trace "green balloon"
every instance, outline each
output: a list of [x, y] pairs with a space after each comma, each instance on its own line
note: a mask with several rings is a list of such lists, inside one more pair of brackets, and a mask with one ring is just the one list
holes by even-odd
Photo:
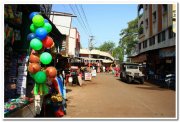
[[44, 19], [41, 15], [35, 15], [32, 20], [33, 24], [37, 27], [41, 27], [44, 26], [44, 22], [45, 24]]
[[37, 28], [33, 25], [35, 24], [31, 24], [30, 27], [31, 32], [35, 33], [35, 32]]
[[35, 50], [41, 50], [43, 46], [42, 42], [38, 39], [37, 38], [33, 38], [35, 39], [32, 39], [30, 43], [30, 47]]
[[39, 84], [47, 82], [46, 81], [46, 73], [42, 71], [40, 71], [36, 73], [34, 77], [36, 83], [40, 83]]
[[52, 27], [50, 23], [45, 23], [43, 27], [43, 28], [47, 30], [48, 33], [52, 31]]
[[46, 52], [45, 52], [40, 55], [40, 59], [41, 63], [46, 65], [50, 63], [52, 61], [52, 57], [50, 53]]

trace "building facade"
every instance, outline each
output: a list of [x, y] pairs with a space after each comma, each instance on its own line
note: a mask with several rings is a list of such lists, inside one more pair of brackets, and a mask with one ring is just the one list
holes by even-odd
[[77, 57], [79, 56], [80, 46], [80, 35], [77, 29], [78, 28], [72, 28], [71, 24], [72, 22], [72, 17], [76, 17], [69, 13], [60, 12], [52, 11], [51, 14], [50, 18], [53, 23], [55, 24], [58, 29], [65, 37], [62, 42], [62, 47], [60, 47], [60, 51], [59, 52], [62, 56], [67, 57]]
[[68, 55], [74, 57], [79, 57], [80, 47], [80, 35], [78, 31], [77, 32], [77, 28], [72, 28], [70, 29], [69, 42], [68, 47], [69, 51], [68, 49]]
[[87, 61], [102, 62], [104, 64], [110, 65], [110, 64], [114, 63], [114, 58], [108, 53], [103, 51], [97, 50], [94, 49], [90, 51], [89, 49], [80, 49], [80, 54], [79, 55], [80, 59], [85, 60], [83, 61]]
[[138, 35], [139, 41], [137, 47], [137, 53], [138, 55], [131, 57], [131, 61], [133, 62], [142, 63], [146, 64], [146, 73], [149, 74], [149, 72], [153, 73], [155, 77], [155, 75], [163, 75], [171, 73], [175, 73], [175, 62], [176, 36], [176, 9], [176, 5], [170, 4], [139, 4], [137, 9], [138, 13], [138, 26], [139, 30], [138, 31]]

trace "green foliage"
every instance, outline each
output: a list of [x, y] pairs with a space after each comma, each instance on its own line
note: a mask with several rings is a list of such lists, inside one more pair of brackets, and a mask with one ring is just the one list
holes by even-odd
[[129, 22], [128, 23], [128, 27], [124, 29], [121, 30], [120, 35], [121, 39], [120, 37], [119, 45], [124, 51], [124, 55], [130, 56], [131, 55], [132, 55], [134, 49], [136, 44], [137, 44], [138, 40], [137, 41], [138, 37], [138, 18], [137, 18]]
[[115, 43], [110, 41], [106, 41], [101, 45], [100, 45], [98, 49], [101, 51], [110, 52], [112, 52], [115, 46]]
[[112, 53], [112, 55], [115, 59], [119, 59], [119, 62], [123, 62], [124, 58], [124, 51], [122, 47], [117, 46], [116, 49], [115, 47]]

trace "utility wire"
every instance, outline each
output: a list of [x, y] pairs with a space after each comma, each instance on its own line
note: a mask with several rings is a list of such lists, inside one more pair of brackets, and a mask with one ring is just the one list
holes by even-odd
[[[84, 31], [87, 35], [88, 37], [89, 35], [87, 31], [84, 27], [82, 23], [80, 21], [78, 17], [77, 18], [77, 19], [80, 25]], [[74, 14], [75, 16], [76, 14], [72, 6], [69, 4], [70, 9], [71, 9]]]
[[86, 26], [85, 22], [84, 21], [78, 8], [76, 4], [75, 3], [75, 7], [77, 11], [77, 13], [78, 13], [83, 24], [88, 33], [90, 34], [90, 32]]
[[83, 15], [85, 18], [87, 24], [90, 31], [90, 34], [93, 35], [90, 27], [88, 21], [84, 10], [82, 5], [80, 5], [80, 7], [83, 13]]

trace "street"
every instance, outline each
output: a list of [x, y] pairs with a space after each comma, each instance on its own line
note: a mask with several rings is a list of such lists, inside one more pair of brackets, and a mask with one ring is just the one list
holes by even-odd
[[116, 77], [111, 74], [106, 73], [102, 73], [97, 75], [92, 81], [84, 81], [85, 84], [81, 87], [78, 86], [74, 87], [69, 86], [67, 95], [68, 97], [67, 117], [89, 117], [87, 118], [96, 117], [104, 117], [102, 118], [109, 117], [125, 117], [123, 118], [130, 117], [175, 117], [175, 91], [161, 88], [152, 84], [146, 82], [142, 85], [143, 84], [128, 84], [121, 81]]
[[3, 60], [4, 68], [4, 76], [1, 81], [3, 82], [2, 89], [4, 104], [2, 104], [4, 109], [4, 118], [44, 118], [49, 117], [61, 119], [95, 118], [96, 119], [102, 118], [119, 119], [139, 118], [166, 119], [179, 119], [179, 100], [178, 96], [179, 89], [177, 89], [178, 81], [176, 50], [177, 32], [177, 3], [171, 3], [145, 4], [141, 3], [131, 4], [106, 4], [102, 3], [94, 4], [88, 4], [79, 2], [68, 4], [62, 3], [56, 4], [48, 4], [44, 3], [38, 4], [4, 4], [3, 8], [4, 46]]
[[[161, 117], [175, 117], [175, 91], [167, 89], [145, 82], [143, 85], [138, 83], [128, 84], [119, 80], [118, 77], [114, 77], [112, 74], [104, 73], [100, 73], [90, 81], [84, 81], [82, 86], [67, 86], [67, 114], [62, 118], [81, 118], [85, 117], [90, 118], [104, 118], [108, 117], [109, 118], [113, 117], [117, 118], [140, 117], [149, 117], [147, 118], [156, 117], [154, 118]], [[10, 117], [33, 117], [34, 110], [33, 105], [31, 105], [11, 114]]]

